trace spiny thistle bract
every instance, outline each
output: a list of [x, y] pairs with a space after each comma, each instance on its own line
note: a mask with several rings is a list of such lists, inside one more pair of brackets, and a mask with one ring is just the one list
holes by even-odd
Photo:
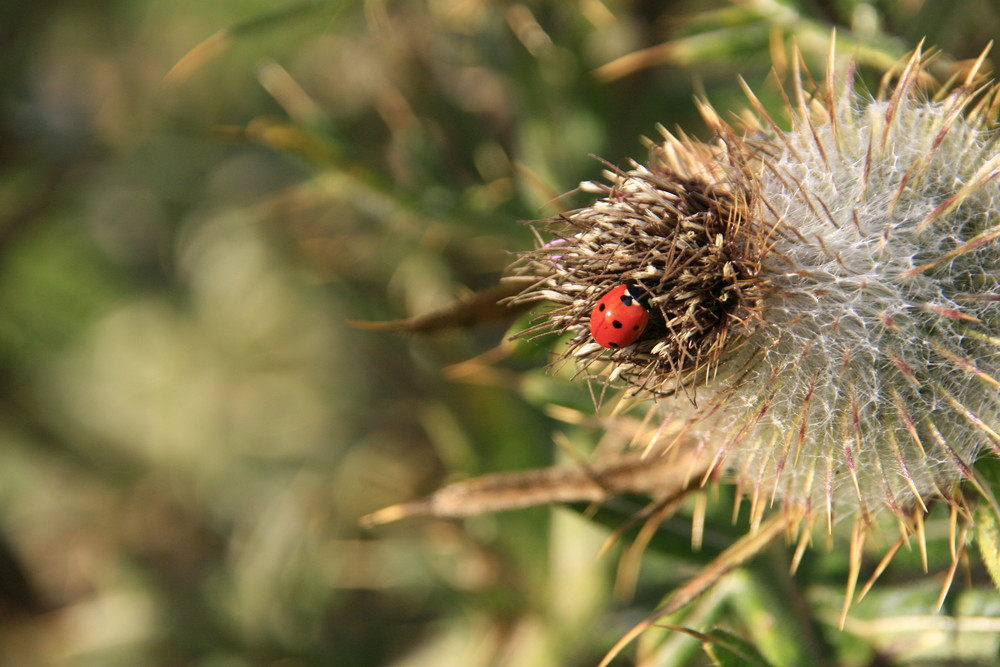
[[[875, 97], [858, 93], [852, 68], [842, 82], [831, 74], [812, 92], [797, 71], [788, 95], [788, 130], [770, 117], [748, 89], [756, 117], [736, 130], [705, 104], [702, 111], [718, 139], [708, 144], [663, 131], [663, 142], [651, 146], [650, 163], [608, 172], [609, 184], [583, 184], [601, 197], [589, 206], [535, 224], [540, 247], [522, 256], [515, 271], [536, 280], [516, 300], [551, 303], [525, 336], [547, 330], [570, 334], [561, 358], [577, 360], [585, 376], [653, 400], [663, 425], [655, 434], [659, 447], [692, 446], [711, 452], [714, 470], [730, 473], [751, 503], [755, 520], [773, 503], [811, 522], [853, 519], [861, 529], [885, 509], [904, 519], [922, 515], [931, 500], [960, 504], [959, 484], [975, 480], [971, 465], [983, 452], [1000, 450], [1000, 163], [995, 126], [1000, 93], [976, 83], [981, 57], [966, 78], [931, 100], [918, 90], [925, 58], [918, 51], [895, 72], [896, 83]], [[594, 342], [587, 327], [591, 309], [606, 292], [624, 282], [646, 298], [651, 322], [635, 344], [611, 351]]]

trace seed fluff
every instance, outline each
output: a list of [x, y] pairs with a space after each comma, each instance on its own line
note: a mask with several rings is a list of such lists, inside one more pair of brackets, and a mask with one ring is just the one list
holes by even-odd
[[[683, 444], [712, 452], [713, 470], [730, 475], [750, 502], [757, 524], [765, 508], [776, 504], [811, 521], [822, 516], [828, 526], [846, 517], [864, 525], [886, 510], [908, 521], [935, 500], [956, 504], [962, 481], [975, 482], [972, 464], [987, 451], [1000, 452], [1000, 244], [1000, 164], [996, 128], [998, 91], [977, 81], [985, 53], [962, 79], [931, 99], [920, 91], [926, 59], [918, 49], [877, 96], [859, 93], [852, 67], [841, 82], [831, 70], [822, 86], [810, 86], [807, 73], [794, 72], [784, 121], [773, 119], [747, 87], [754, 114], [744, 127], [732, 127], [704, 102], [700, 108], [717, 138], [708, 144], [662, 130], [662, 142], [651, 144], [649, 162], [606, 171], [607, 183], [584, 183], [582, 189], [598, 196], [591, 205], [533, 224], [539, 246], [520, 257], [513, 272], [533, 280], [513, 301], [549, 303], [524, 336], [554, 331], [568, 334], [559, 359], [576, 361], [584, 377], [651, 401], [662, 423], [657, 450]], [[611, 351], [594, 342], [586, 323], [601, 295], [624, 283], [641, 292], [650, 310], [649, 326], [633, 344]]]

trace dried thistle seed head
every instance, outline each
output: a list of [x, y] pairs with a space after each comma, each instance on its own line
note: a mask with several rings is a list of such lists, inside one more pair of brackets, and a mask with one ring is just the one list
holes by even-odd
[[[974, 73], [938, 101], [922, 99], [915, 84], [923, 62], [919, 52], [903, 66], [896, 86], [875, 100], [855, 93], [852, 80], [807, 95], [795, 80], [789, 130], [781, 130], [750, 94], [758, 115], [756, 124], [737, 132], [706, 106], [704, 111], [719, 140], [709, 146], [668, 135], [653, 150], [650, 164], [609, 175], [610, 185], [587, 184], [602, 197], [591, 206], [537, 224], [541, 247], [523, 256], [518, 270], [537, 279], [519, 300], [547, 300], [553, 305], [534, 329], [573, 333], [563, 356], [579, 358], [589, 377], [622, 382], [650, 393], [673, 426], [715, 453], [717, 466], [729, 470], [753, 501], [756, 516], [775, 499], [807, 517], [820, 512], [829, 523], [845, 515], [865, 523], [880, 509], [908, 517], [933, 498], [955, 503], [957, 484], [971, 477], [971, 464], [986, 450], [1000, 451], [1000, 158], [994, 124], [1000, 92], [975, 88]], [[633, 346], [609, 352], [591, 341], [587, 326], [590, 309], [605, 291], [623, 282], [637, 285], [651, 304], [650, 326]]]
[[[537, 250], [524, 256], [521, 270], [538, 276], [538, 282], [518, 298], [525, 300], [545, 299], [555, 304], [526, 335], [541, 331], [570, 331], [574, 334], [565, 354], [579, 359], [586, 368], [607, 361], [613, 366], [612, 376], [656, 395], [670, 394], [695, 383], [698, 374], [715, 367], [725, 349], [749, 330], [759, 297], [756, 276], [762, 239], [756, 236], [759, 230], [746, 224], [744, 195], [719, 178], [717, 158], [706, 153], [706, 161], [683, 175], [665, 163], [635, 164], [629, 171], [609, 174], [611, 185], [588, 183], [585, 187], [604, 196], [593, 205], [538, 223], [540, 235], [552, 238]], [[592, 312], [606, 294], [624, 284], [631, 286], [649, 312], [649, 322], [635, 343], [610, 353], [595, 341], [588, 325]], [[696, 160], [694, 151], [686, 158]]]

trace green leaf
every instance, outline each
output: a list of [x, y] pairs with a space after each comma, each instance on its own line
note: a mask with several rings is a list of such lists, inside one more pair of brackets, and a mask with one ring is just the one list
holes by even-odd
[[995, 585], [1000, 590], [1000, 520], [989, 504], [983, 503], [975, 510], [975, 528], [980, 554]]
[[682, 626], [670, 625], [658, 625], [658, 627], [669, 629], [689, 635], [700, 641], [704, 651], [718, 667], [771, 667], [771, 663], [766, 660], [752, 643], [724, 629], [716, 628], [703, 632]]
[[704, 633], [702, 641], [706, 652], [719, 667], [770, 667], [770, 663], [764, 658], [753, 644], [721, 628], [716, 628]]

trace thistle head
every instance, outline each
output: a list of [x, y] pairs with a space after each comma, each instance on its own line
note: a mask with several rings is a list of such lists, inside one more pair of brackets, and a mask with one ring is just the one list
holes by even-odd
[[[655, 437], [711, 450], [715, 468], [731, 474], [759, 514], [774, 501], [809, 517], [869, 519], [883, 509], [904, 517], [923, 511], [932, 499], [955, 501], [958, 484], [972, 478], [971, 465], [984, 451], [1000, 451], [1000, 179], [1000, 158], [994, 128], [998, 96], [995, 88], [976, 88], [976, 65], [965, 81], [930, 100], [917, 87], [923, 57], [918, 52], [899, 69], [897, 82], [876, 97], [856, 93], [852, 75], [808, 92], [797, 75], [789, 95], [787, 130], [771, 118], [748, 90], [756, 115], [744, 128], [729, 127], [707, 105], [702, 109], [717, 138], [708, 144], [664, 132], [662, 142], [652, 145], [649, 162], [607, 172], [607, 184], [583, 184], [599, 198], [591, 205], [538, 223], [539, 248], [522, 256], [517, 270], [536, 279], [518, 299], [551, 304], [529, 332], [554, 331], [569, 335], [561, 357], [576, 360], [589, 378], [642, 393], [659, 406], [664, 424]], [[593, 340], [588, 324], [591, 311], [606, 292], [623, 283], [636, 286], [650, 314], [648, 326], [633, 344], [610, 351]]]
[[[526, 335], [539, 331], [571, 332], [572, 336], [563, 355], [577, 359], [592, 377], [636, 387], [654, 396], [666, 396], [700, 384], [699, 378], [713, 372], [727, 349], [749, 330], [757, 312], [760, 294], [757, 276], [763, 239], [745, 217], [748, 194], [727, 183], [716, 154], [678, 143], [687, 153], [673, 155], [685, 163], [670, 164], [666, 144], [654, 147], [654, 158], [648, 166], [632, 162], [631, 169], [609, 173], [610, 183], [586, 182], [582, 187], [601, 196], [593, 205], [536, 224], [540, 237], [547, 239], [538, 250], [524, 256], [522, 269], [537, 276], [539, 283], [518, 297], [522, 300], [546, 299], [553, 305]], [[609, 351], [599, 343], [586, 323], [604, 295], [625, 284], [649, 313], [649, 322], [635, 343]]]

